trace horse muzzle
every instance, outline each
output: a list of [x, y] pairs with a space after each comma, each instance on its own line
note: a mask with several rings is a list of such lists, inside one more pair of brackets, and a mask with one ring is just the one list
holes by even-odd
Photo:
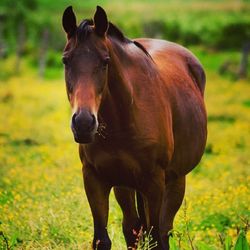
[[94, 139], [94, 137], [97, 131], [98, 123], [96, 118], [89, 110], [85, 109], [80, 109], [79, 111], [73, 114], [71, 122], [71, 129], [73, 133], [75, 141], [78, 143], [84, 144], [91, 143]]

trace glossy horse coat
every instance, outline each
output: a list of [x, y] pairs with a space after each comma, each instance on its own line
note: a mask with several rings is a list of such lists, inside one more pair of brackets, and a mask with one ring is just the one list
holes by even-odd
[[63, 17], [63, 26], [68, 39], [63, 56], [67, 93], [73, 112], [71, 126], [75, 141], [79, 143], [80, 158], [83, 164], [83, 175], [85, 189], [92, 212], [94, 223], [94, 230], [93, 249], [111, 249], [111, 243], [107, 231], [108, 212], [109, 208], [108, 203], [110, 189], [114, 187], [115, 196], [123, 212], [123, 230], [127, 246], [136, 249], [136, 240], [141, 229], [150, 231], [157, 244], [156, 249], [169, 249], [168, 239], [168, 232], [172, 229], [174, 217], [182, 202], [185, 190], [185, 177], [199, 162], [204, 151], [207, 133], [207, 124], [206, 113], [203, 99], [205, 84], [205, 75], [201, 65], [191, 52], [176, 44], [162, 40], [148, 39], [128, 40], [121, 31], [108, 21], [105, 11], [98, 6], [93, 20], [84, 20], [77, 26], [75, 16], [70, 6], [65, 11]]

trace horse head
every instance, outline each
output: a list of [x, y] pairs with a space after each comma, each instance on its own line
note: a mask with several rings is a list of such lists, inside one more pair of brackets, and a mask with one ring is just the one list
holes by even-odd
[[76, 18], [71, 6], [64, 11], [62, 20], [63, 28], [67, 35], [67, 43], [64, 50], [63, 57], [63, 62], [65, 66], [65, 79], [68, 98], [72, 108], [73, 113], [71, 123], [71, 128], [76, 142], [81, 143], [88, 143], [92, 142], [97, 131], [98, 127], [98, 120], [97, 116], [104, 90], [107, 84], [108, 66], [110, 60], [109, 51], [107, 45], [107, 38], [106, 34], [109, 26], [106, 13], [101, 7], [97, 6], [97, 8], [93, 20], [83, 20], [77, 27]]

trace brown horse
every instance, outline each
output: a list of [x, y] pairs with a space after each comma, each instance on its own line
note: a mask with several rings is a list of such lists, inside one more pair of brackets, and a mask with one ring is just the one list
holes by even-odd
[[94, 222], [94, 232], [93, 249], [111, 249], [111, 243], [107, 231], [110, 189], [114, 187], [115, 196], [123, 212], [123, 230], [127, 245], [131, 249], [136, 249], [136, 239], [142, 225], [145, 231], [151, 230], [151, 234], [158, 245], [155, 249], [169, 249], [168, 234], [172, 228], [175, 215], [182, 202], [185, 189], [185, 177], [199, 162], [203, 154], [205, 146], [207, 133], [207, 121], [203, 97], [205, 85], [205, 75], [202, 67], [196, 58], [186, 49], [176, 44], [162, 40], [148, 39], [128, 40], [118, 28], [108, 21], [105, 11], [98, 6], [93, 20], [84, 20], [77, 27], [76, 18], [71, 7], [67, 8], [63, 15], [63, 26], [67, 36], [67, 42], [63, 56], [63, 62], [65, 66], [65, 75], [68, 98], [73, 110], [71, 127], [75, 140], [79, 145], [80, 158], [83, 164], [83, 176], [86, 194], [91, 208]]

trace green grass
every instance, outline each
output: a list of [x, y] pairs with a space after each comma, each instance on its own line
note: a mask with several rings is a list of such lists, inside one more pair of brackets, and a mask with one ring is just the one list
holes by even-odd
[[[27, 76], [14, 77], [8, 80], [0, 82], [0, 148], [0, 230], [14, 249], [89, 249], [92, 238], [92, 219], [82, 183], [81, 168], [77, 147], [73, 140], [69, 127], [70, 109], [67, 101], [63, 79], [48, 81], [40, 81], [31, 73]], [[214, 71], [209, 71], [206, 92], [206, 97], [209, 125], [209, 132], [206, 153], [198, 167], [187, 178], [186, 205], [181, 208], [177, 216], [175, 226], [175, 241], [181, 243], [181, 249], [191, 249], [187, 236], [194, 237], [194, 245], [203, 250], [201, 245], [207, 244], [212, 249], [223, 249], [219, 237], [231, 236], [234, 245], [240, 228], [246, 227], [246, 221], [250, 219], [249, 205], [250, 195], [249, 151], [250, 147], [250, 83], [246, 81], [231, 82], [218, 76]], [[121, 211], [111, 194], [110, 204], [109, 233], [113, 243], [114, 249], [125, 249], [125, 245], [121, 230]], [[6, 243], [0, 235], [0, 249], [5, 249]], [[209, 64], [209, 60], [203, 63]], [[248, 232], [248, 241], [250, 236]]]
[[[52, 25], [50, 47], [47, 56], [47, 67], [44, 82], [37, 77], [37, 57], [40, 46], [37, 40], [38, 27], [32, 23], [25, 50], [26, 55], [22, 61], [19, 75], [15, 76], [15, 57], [13, 53], [5, 60], [0, 60], [0, 237], [0, 249], [6, 249], [6, 241], [12, 249], [90, 249], [93, 231], [91, 214], [83, 188], [80, 163], [77, 146], [73, 141], [69, 125], [71, 113], [66, 96], [61, 63], [61, 51], [66, 40], [61, 27], [61, 17], [64, 10], [68, 5], [73, 5], [79, 21], [85, 18], [92, 18], [97, 4], [106, 9], [109, 19], [120, 27], [126, 36], [133, 38], [150, 34], [189, 45], [195, 43], [202, 45], [190, 47], [201, 61], [207, 72], [206, 100], [208, 115], [208, 140], [205, 154], [200, 164], [188, 177], [187, 182], [186, 199], [176, 218], [172, 250], [176, 249], [187, 250], [192, 249], [190, 239], [197, 250], [235, 249], [230, 247], [241, 241], [244, 236], [242, 232], [246, 230], [249, 243], [250, 235], [248, 230], [250, 218], [250, 159], [250, 79], [235, 82], [235, 72], [239, 66], [241, 45], [234, 47], [234, 51], [217, 51], [218, 45], [227, 44], [232, 41], [229, 37], [224, 28], [236, 24], [243, 24], [247, 31], [250, 20], [250, 1], [222, 0], [218, 1], [174, 0], [141, 1], [123, 0], [86, 1], [64, 0], [53, 1], [47, 0], [38, 0], [38, 10], [27, 14], [31, 20], [33, 15], [41, 25], [44, 20]], [[109, 234], [113, 244], [113, 249], [125, 250], [125, 243], [121, 231], [122, 214], [111, 193], [109, 223]], [[228, 60], [233, 64], [224, 77], [218, 75], [219, 68]], [[237, 27], [237, 32], [231, 34], [242, 41]], [[148, 235], [148, 246], [154, 244]]]

